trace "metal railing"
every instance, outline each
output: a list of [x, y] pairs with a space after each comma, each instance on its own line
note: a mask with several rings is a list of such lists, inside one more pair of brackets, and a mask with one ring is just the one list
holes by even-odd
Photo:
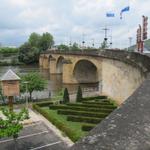
[[[83, 93], [90, 92], [98, 92], [99, 91], [99, 87], [89, 87], [87, 88], [81, 88]], [[69, 94], [76, 94], [77, 92], [77, 90], [73, 90], [75, 91], [69, 91]]]

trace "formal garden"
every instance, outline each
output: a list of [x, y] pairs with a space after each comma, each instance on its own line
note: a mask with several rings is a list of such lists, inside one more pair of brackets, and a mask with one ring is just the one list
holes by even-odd
[[82, 137], [84, 136], [92, 129], [106, 117], [117, 108], [117, 104], [106, 96], [102, 96], [90, 97], [83, 98], [82, 95], [82, 91], [80, 87], [81, 86], [79, 86], [76, 98], [76, 102], [70, 102], [68, 91], [66, 88], [64, 91], [63, 99], [59, 101], [54, 100], [42, 102], [37, 103], [33, 104], [33, 108], [41, 114], [46, 118], [53, 124], [58, 128], [74, 142], [78, 140]]

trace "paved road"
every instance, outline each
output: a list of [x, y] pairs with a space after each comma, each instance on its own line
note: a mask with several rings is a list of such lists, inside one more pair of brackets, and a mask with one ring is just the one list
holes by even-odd
[[[33, 125], [30, 125], [24, 128], [22, 132], [20, 134], [17, 143], [17, 150], [67, 150], [68, 148], [66, 144], [58, 137], [56, 136], [54, 132], [49, 129], [43, 122], [39, 122]], [[0, 139], [0, 150], [15, 150], [15, 147], [13, 139], [9, 138], [10, 139], [2, 138], [4, 139]]]

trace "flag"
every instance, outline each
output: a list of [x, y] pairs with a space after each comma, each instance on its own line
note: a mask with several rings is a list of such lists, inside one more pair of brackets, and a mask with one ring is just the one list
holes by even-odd
[[125, 8], [121, 10], [120, 15], [120, 19], [122, 19], [122, 15], [124, 12], [128, 12], [130, 9], [130, 7], [128, 6], [126, 7]]
[[106, 13], [106, 17], [115, 17], [115, 14], [113, 13]]

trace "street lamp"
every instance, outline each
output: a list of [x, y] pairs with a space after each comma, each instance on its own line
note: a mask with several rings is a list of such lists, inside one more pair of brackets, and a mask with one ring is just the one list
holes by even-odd
[[28, 109], [28, 100], [27, 95], [28, 87], [27, 87], [29, 82], [27, 81], [22, 82], [25, 84], [26, 88], [25, 101], [26, 99], [26, 109]]

